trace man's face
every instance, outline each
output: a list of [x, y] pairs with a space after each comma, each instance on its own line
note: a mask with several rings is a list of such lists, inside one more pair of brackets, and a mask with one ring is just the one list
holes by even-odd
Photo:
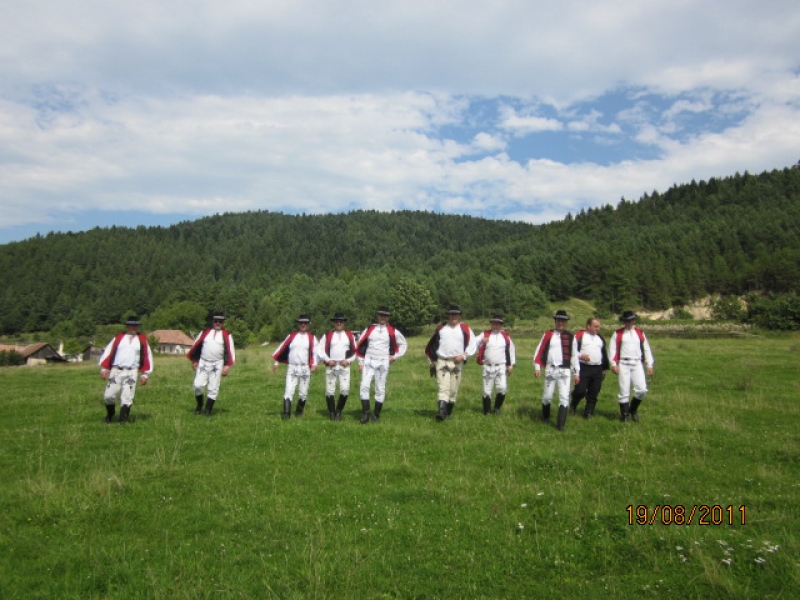
[[383, 325], [387, 324], [389, 320], [389, 316], [387, 315], [379, 314], [378, 316], [378, 320], [379, 324]]
[[626, 321], [625, 320], [624, 327], [629, 330], [633, 328], [635, 325], [635, 319], [630, 320]]
[[593, 319], [587, 324], [586, 329], [590, 334], [597, 335], [600, 329], [600, 323], [598, 319]]
[[338, 332], [338, 330], [342, 330], [344, 328], [345, 322], [342, 320], [334, 320], [334, 327]]
[[567, 321], [563, 319], [555, 319], [555, 329], [561, 331], [565, 329], [566, 327]]
[[126, 325], [126, 330], [128, 335], [136, 335], [138, 332], [139, 326], [137, 325]]
[[496, 321], [492, 321], [494, 322], [491, 322], [491, 330], [495, 332], [501, 331], [502, 327], [502, 323]]
[[215, 319], [214, 321], [213, 319], [213, 325], [214, 329], [221, 329], [224, 323], [223, 321], [219, 319]]
[[299, 322], [298, 325], [298, 329], [301, 331], [307, 331], [309, 326], [309, 323], [307, 322]]
[[450, 325], [455, 325], [459, 323], [460, 323], [461, 318], [461, 314], [451, 313], [448, 316]]

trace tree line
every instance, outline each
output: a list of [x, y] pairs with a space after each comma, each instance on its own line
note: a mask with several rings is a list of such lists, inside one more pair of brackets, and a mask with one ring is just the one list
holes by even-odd
[[300, 311], [326, 323], [334, 311], [346, 312], [354, 328], [367, 324], [379, 303], [395, 307], [395, 321], [409, 333], [438, 318], [450, 303], [460, 304], [466, 318], [484, 318], [497, 311], [518, 319], [541, 316], [549, 302], [576, 296], [591, 301], [603, 311], [616, 314], [624, 308], [666, 309], [709, 294], [735, 295], [768, 294], [790, 301], [800, 290], [800, 169], [789, 168], [753, 175], [748, 173], [673, 186], [668, 191], [647, 193], [639, 199], [582, 211], [557, 222], [539, 225], [419, 211], [356, 211], [344, 214], [295, 215], [267, 212], [225, 213], [167, 227], [97, 228], [81, 233], [52, 233], [0, 246], [0, 265], [6, 278], [0, 296], [0, 335], [50, 330], [62, 338], [91, 336], [99, 325], [118, 323], [126, 314], [140, 314], [149, 328], [199, 329], [210, 310], [224, 309], [244, 339], [269, 338], [285, 333]]

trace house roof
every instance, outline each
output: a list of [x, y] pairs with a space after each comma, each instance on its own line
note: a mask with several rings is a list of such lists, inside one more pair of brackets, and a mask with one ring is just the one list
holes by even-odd
[[150, 335], [158, 340], [159, 343], [164, 344], [172, 344], [177, 345], [192, 346], [194, 342], [193, 339], [183, 332], [179, 330], [155, 330]]
[[18, 345], [0, 345], [0, 351], [13, 351], [19, 354], [25, 358], [29, 357], [43, 349], [49, 347], [53, 354], [60, 357], [57, 351], [49, 344], [45, 342], [40, 342], [24, 346]]

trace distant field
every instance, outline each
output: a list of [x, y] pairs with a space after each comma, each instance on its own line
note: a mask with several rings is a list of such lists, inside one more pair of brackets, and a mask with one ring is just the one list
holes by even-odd
[[130, 424], [103, 426], [102, 387], [95, 365], [0, 368], [0, 598], [359, 598], [791, 598], [800, 590], [800, 337], [784, 335], [691, 340], [652, 337], [658, 367], [638, 423], [620, 424], [615, 399], [616, 377], [608, 377], [593, 421], [570, 416], [564, 433], [538, 422], [541, 382], [533, 378], [530, 361], [537, 339], [532, 333], [517, 340], [520, 365], [511, 377], [509, 398], [501, 417], [484, 417], [481, 411], [480, 368], [471, 361], [453, 418], [435, 423], [435, 390], [422, 351], [425, 339], [412, 339], [409, 354], [391, 367], [388, 399], [379, 425], [360, 426], [355, 368], [353, 393], [342, 423], [327, 420], [321, 372], [315, 375], [306, 417], [280, 421], [284, 371], [268, 373], [268, 348], [239, 350], [239, 362], [225, 382], [213, 418], [194, 416], [190, 366], [185, 359], [158, 357], [150, 385], [139, 389]]

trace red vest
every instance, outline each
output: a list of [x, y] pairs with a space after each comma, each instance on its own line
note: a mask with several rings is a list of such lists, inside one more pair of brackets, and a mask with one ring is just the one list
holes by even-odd
[[[615, 363], [619, 363], [622, 341], [622, 335], [625, 331], [625, 327], [616, 330], [616, 348], [614, 360]], [[641, 356], [641, 360], [644, 361], [645, 352], [644, 351], [644, 345], [645, 337], [643, 332], [639, 328], [635, 327], [633, 329], [637, 334], [639, 338], [640, 342]]]
[[[288, 364], [288, 358], [290, 347], [292, 342], [299, 332], [300, 331], [295, 331], [290, 334], [279, 348], [273, 355], [274, 360], [284, 364]], [[314, 357], [314, 336], [309, 332], [305, 332], [309, 339], [309, 353], [308, 362], [309, 366], [313, 366], [315, 364]]]
[[[347, 330], [344, 330], [346, 334], [350, 344], [350, 350], [346, 354], [346, 358], [349, 359], [354, 354], [356, 347], [355, 339], [351, 331]], [[332, 339], [335, 330], [331, 330], [326, 333], [325, 342], [325, 352], [327, 356], [330, 356], [330, 352]]]
[[[194, 362], [199, 361], [203, 342], [205, 338], [212, 329], [205, 329], [198, 338], [186, 355], [188, 359]], [[233, 365], [232, 355], [230, 343], [230, 336], [229, 331], [222, 329], [224, 344], [224, 365], [229, 366]]]
[[[484, 357], [485, 349], [492, 331], [489, 330], [484, 332], [482, 341], [478, 350], [476, 361], [479, 365], [484, 365]], [[510, 337], [504, 329], [500, 331], [506, 343], [506, 348], [505, 352], [506, 358], [506, 365], [511, 366], [510, 350], [511, 342]]]
[[[149, 353], [147, 351], [147, 341], [146, 337], [142, 332], [135, 335], [138, 337], [140, 345], [139, 370], [142, 371], [150, 371]], [[112, 367], [118, 347], [124, 337], [129, 334], [122, 332], [115, 336], [111, 351], [106, 359], [101, 362], [101, 367], [110, 370]]]
[[[432, 361], [437, 360], [439, 343], [439, 332], [444, 326], [444, 324], [440, 324], [426, 346], [425, 351], [426, 356]], [[459, 323], [464, 339], [464, 349], [466, 349], [469, 343], [471, 333], [468, 325], [464, 323]]]
[[[360, 358], [364, 358], [368, 348], [370, 335], [375, 329], [376, 325], [372, 324], [367, 329], [359, 341], [356, 350], [356, 355]], [[396, 332], [394, 327], [388, 324], [385, 325], [389, 338], [390, 347], [389, 352], [390, 356], [394, 356], [397, 351]]]

